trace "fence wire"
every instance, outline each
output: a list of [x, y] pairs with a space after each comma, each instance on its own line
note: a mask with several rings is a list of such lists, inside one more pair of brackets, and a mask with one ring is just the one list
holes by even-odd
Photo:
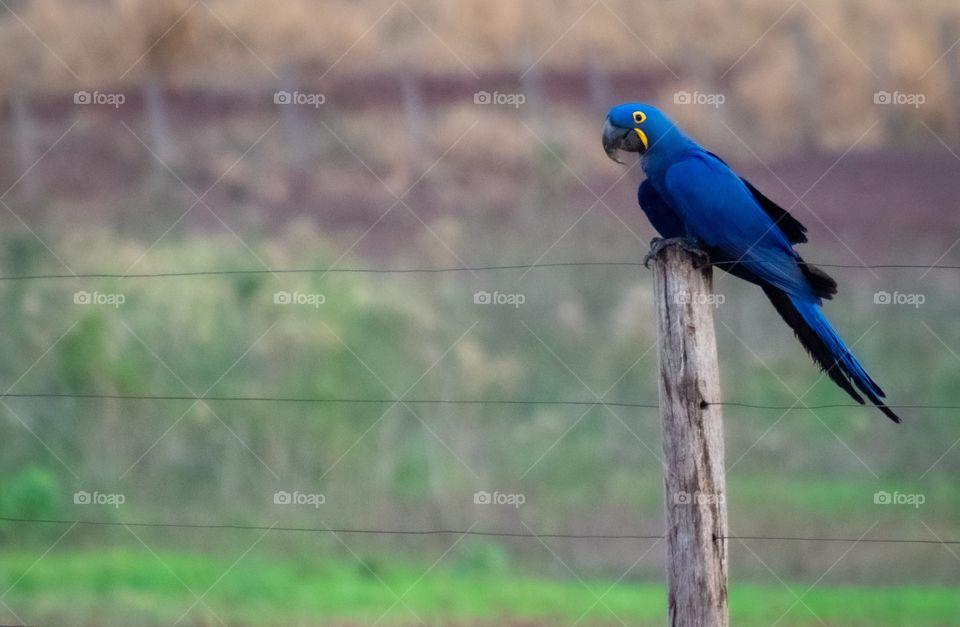
[[[570, 406], [583, 407], [602, 406], [625, 408], [659, 409], [659, 403], [624, 401], [585, 400], [511, 399], [419, 399], [308, 397], [239, 396], [144, 395], [50, 393], [0, 393], [0, 399], [60, 399], [83, 400], [234, 402], [251, 402], [305, 404], [355, 404], [470, 405], [537, 406]], [[875, 406], [853, 403], [804, 404], [799, 401], [790, 404], [755, 404], [737, 401], [709, 402], [703, 401], [702, 408], [713, 406], [754, 409], [792, 411], [832, 409], [875, 409]], [[960, 409], [960, 405], [938, 404], [891, 404], [885, 406], [895, 409], [914, 409], [937, 410]]]
[[[129, 273], [58, 273], [27, 275], [10, 275], [0, 276], [0, 281], [14, 281], [68, 279], [123, 279], [192, 277], [269, 274], [273, 275], [290, 274], [423, 274], [517, 270], [581, 267], [625, 267], [646, 268], [644, 261], [577, 261], [548, 263], [470, 266], [390, 268], [308, 268], [280, 269], [272, 268]], [[798, 262], [802, 265], [815, 266], [822, 268], [855, 269], [911, 269], [934, 270], [960, 270], [960, 265], [916, 264], [849, 264]], [[723, 268], [734, 265], [739, 262], [713, 262], [706, 265]], [[777, 263], [758, 260], [750, 263]]]
[[[491, 531], [468, 529], [391, 529], [318, 527], [198, 523], [76, 520], [36, 518], [0, 517], [0, 521], [19, 524], [38, 524], [115, 527], [160, 528], [218, 530], [276, 531], [283, 532], [305, 532], [342, 534], [420, 536], [449, 535], [516, 538], [590, 540], [665, 540], [664, 534], [592, 534]], [[937, 540], [914, 538], [871, 538], [792, 536], [727, 535], [713, 537], [717, 540], [800, 542], [837, 542], [854, 543], [960, 545], [960, 540]]]

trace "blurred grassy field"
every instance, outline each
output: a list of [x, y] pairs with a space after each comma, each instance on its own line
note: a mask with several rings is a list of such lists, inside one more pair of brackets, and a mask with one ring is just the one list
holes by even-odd
[[[426, 529], [443, 527], [569, 533], [660, 534], [664, 514], [656, 411], [591, 409], [556, 406], [420, 406], [384, 413], [384, 406], [8, 398], [0, 432], [9, 448], [0, 473], [0, 511], [4, 516], [116, 521], [221, 523]], [[389, 387], [415, 398], [590, 399], [590, 390], [611, 390], [607, 400], [655, 400], [654, 358], [636, 363], [654, 338], [647, 272], [583, 269], [489, 276], [328, 274], [22, 281], [0, 283], [7, 332], [0, 339], [10, 358], [0, 365], [14, 392], [138, 395], [189, 394], [188, 388], [216, 395], [392, 399]], [[463, 625], [573, 623], [596, 599], [557, 560], [553, 552], [596, 592], [629, 624], [663, 623], [662, 549], [655, 546], [622, 583], [613, 584], [649, 547], [650, 542], [551, 541], [549, 550], [534, 539], [463, 544], [443, 557], [453, 540], [412, 543], [392, 538], [348, 538], [349, 551], [333, 538], [274, 533], [210, 590], [212, 610], [234, 623], [283, 622], [306, 624], [367, 624], [396, 600], [377, 577], [402, 594], [436, 558], [442, 561], [409, 595], [409, 605], [426, 619]], [[960, 537], [954, 478], [959, 461], [948, 451], [957, 429], [945, 411], [909, 412], [907, 424], [895, 428], [874, 411], [848, 408], [782, 412], [731, 407], [725, 410], [731, 531], [734, 535], [774, 535], [934, 539]], [[34, 565], [64, 530], [55, 525], [0, 524], [4, 602], [28, 622], [170, 623], [195, 600], [178, 578], [200, 594], [257, 538], [176, 530], [139, 532], [150, 551], [121, 528], [107, 533], [78, 526]], [[771, 624], [796, 601], [777, 578], [800, 594], [830, 571], [781, 624], [815, 624], [856, 625], [948, 625], [958, 609], [955, 556], [942, 545], [860, 544], [834, 565], [850, 543], [731, 542], [732, 609], [736, 624]], [[249, 240], [253, 251], [231, 238], [175, 235], [148, 251], [141, 241], [87, 228], [47, 238], [77, 271], [258, 268], [326, 268], [336, 246], [306, 224], [275, 236]], [[716, 286], [727, 298], [716, 314], [727, 399], [788, 404], [793, 400], [781, 382], [804, 391], [817, 376], [772, 312], [756, 307], [759, 295], [724, 278]], [[849, 290], [830, 310], [846, 329], [863, 331], [874, 321], [900, 332], [866, 337], [859, 349], [900, 404], [951, 402], [951, 356], [916, 322], [917, 309], [876, 307], [869, 287]], [[56, 272], [38, 243], [11, 234], [3, 275]], [[931, 297], [921, 319], [942, 332], [956, 324], [948, 299]], [[327, 502], [319, 509], [275, 505], [276, 490], [323, 492]], [[525, 493], [523, 508], [474, 506], [475, 490]], [[522, 307], [480, 307], [472, 298], [477, 289], [526, 294]], [[78, 490], [125, 494], [121, 508], [75, 505], [70, 495]], [[877, 491], [924, 494], [922, 508], [875, 504]], [[276, 290], [325, 295], [322, 306], [277, 305]], [[121, 306], [76, 304], [77, 289], [126, 297]], [[819, 382], [806, 399], [811, 404], [845, 401], [827, 382]], [[616, 624], [602, 605], [589, 611], [584, 624]], [[402, 606], [390, 610], [387, 624], [414, 623]], [[890, 274], [882, 286], [907, 290], [910, 281]], [[216, 622], [198, 608], [191, 623]], [[355, 257], [350, 267], [385, 264]], [[415, 259], [392, 259], [392, 265], [423, 265]]]
[[[17, 585], [3, 600], [30, 622], [112, 625], [167, 625], [181, 618], [184, 624], [217, 625], [217, 617], [233, 624], [353, 625], [360, 624], [403, 625], [421, 624], [417, 617], [430, 624], [488, 625], [616, 625], [663, 625], [666, 593], [660, 584], [641, 581], [534, 579], [517, 573], [477, 574], [454, 572], [441, 564], [427, 574], [430, 563], [331, 561], [318, 554], [293, 562], [253, 553], [236, 562], [197, 554], [116, 550], [53, 552], [38, 562], [35, 553], [7, 552], [0, 566], [0, 586]], [[730, 591], [732, 624], [747, 626], [787, 625], [928, 626], [952, 624], [960, 608], [960, 589], [939, 587], [896, 587], [816, 586], [792, 582], [767, 584], [733, 583]]]

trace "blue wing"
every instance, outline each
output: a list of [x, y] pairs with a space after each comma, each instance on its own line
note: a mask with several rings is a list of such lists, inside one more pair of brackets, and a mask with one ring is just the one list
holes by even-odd
[[686, 232], [682, 219], [663, 199], [656, 190], [650, 180], [648, 179], [643, 181], [638, 190], [638, 202], [652, 225], [662, 237], [666, 239], [684, 237]]
[[836, 283], [820, 270], [806, 265], [792, 247], [792, 242], [805, 240], [803, 227], [791, 217], [783, 228], [778, 225], [790, 215], [782, 210], [772, 212], [756, 190], [733, 172], [724, 162], [706, 152], [694, 152], [669, 167], [664, 175], [660, 201], [681, 219], [687, 235], [695, 236], [709, 252], [714, 260], [736, 262], [726, 269], [761, 286], [776, 308], [820, 367], [843, 389], [861, 404], [863, 399], [854, 388], [853, 383], [895, 423], [901, 420], [883, 401], [884, 393], [846, 346], [820, 309], [820, 296], [829, 297], [836, 292]]
[[[653, 226], [663, 238], [684, 237], [686, 230], [680, 217], [661, 197], [650, 180], [646, 178], [638, 189], [638, 202]], [[746, 179], [741, 177], [742, 182], [746, 185], [756, 201], [764, 211], [776, 224], [792, 244], [807, 243], [806, 227], [795, 218], [786, 210], [767, 197], [755, 187]]]
[[664, 179], [663, 199], [680, 215], [688, 232], [709, 247], [719, 251], [723, 257], [737, 261], [758, 278], [796, 297], [814, 302], [819, 300], [799, 264], [800, 259], [787, 237], [760, 205], [746, 184], [720, 160], [706, 153], [693, 153], [667, 169]]

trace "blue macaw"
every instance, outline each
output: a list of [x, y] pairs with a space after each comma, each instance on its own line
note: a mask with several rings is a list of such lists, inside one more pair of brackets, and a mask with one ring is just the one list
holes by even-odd
[[861, 404], [865, 402], [854, 386], [895, 423], [901, 420], [883, 401], [884, 393], [846, 346], [822, 312], [822, 299], [829, 299], [837, 293], [837, 283], [823, 271], [805, 262], [792, 246], [807, 241], [805, 227], [785, 210], [769, 199], [731, 169], [724, 161], [689, 138], [665, 115], [655, 107], [645, 104], [626, 103], [615, 107], [608, 113], [603, 130], [603, 145], [607, 155], [619, 163], [619, 150], [638, 153], [646, 176], [638, 191], [639, 204], [654, 227], [664, 239], [683, 238], [708, 254], [712, 263], [738, 277], [760, 286], [814, 360], [835, 383]]

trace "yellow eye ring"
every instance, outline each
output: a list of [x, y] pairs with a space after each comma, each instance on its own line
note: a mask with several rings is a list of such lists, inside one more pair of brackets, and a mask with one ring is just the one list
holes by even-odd
[[633, 119], [636, 124], [640, 124], [644, 122], [647, 118], [646, 114], [641, 111], [637, 111], [633, 113]]

